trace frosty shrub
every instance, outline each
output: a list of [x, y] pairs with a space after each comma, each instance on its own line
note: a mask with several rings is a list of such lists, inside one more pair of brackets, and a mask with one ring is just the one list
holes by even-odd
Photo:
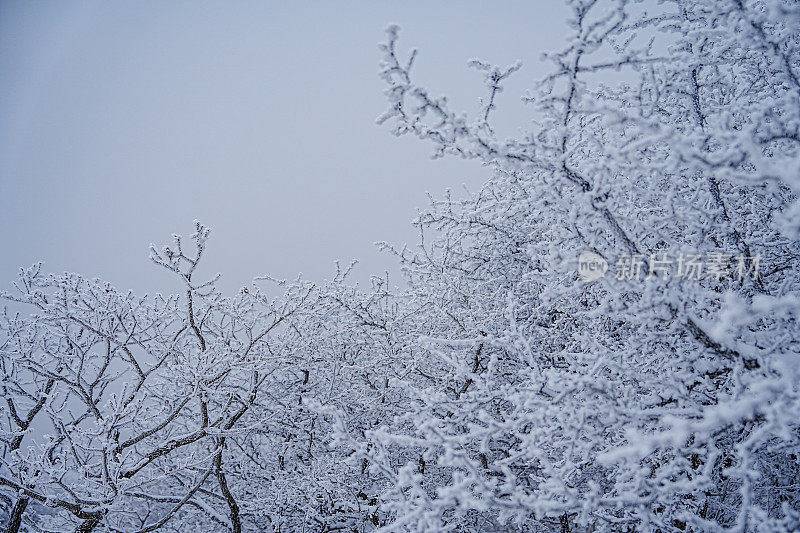
[[[426, 318], [414, 318], [407, 375], [391, 382], [409, 400], [405, 411], [359, 439], [342, 424], [338, 440], [368, 462], [370, 471], [388, 482], [379, 499], [387, 531], [797, 531], [800, 526], [800, 329], [798, 193], [800, 189], [800, 9], [790, 2], [690, 1], [662, 2], [651, 13], [635, 2], [572, 1], [571, 38], [567, 48], [547, 55], [553, 71], [525, 96], [537, 121], [516, 139], [500, 140], [490, 121], [503, 80], [520, 66], [501, 68], [472, 60], [489, 91], [478, 116], [465, 117], [412, 79], [413, 54], [400, 54], [397, 27], [389, 27], [381, 74], [387, 86], [388, 109], [379, 119], [397, 135], [413, 135], [433, 145], [435, 155], [474, 159], [492, 169], [492, 179], [464, 200], [435, 200], [416, 222], [426, 237], [417, 250], [397, 250], [410, 286], [403, 304]], [[611, 261], [610, 273], [589, 285], [577, 279], [575, 260], [584, 249]], [[707, 259], [704, 276], [661, 275], [666, 258], [686, 258], [691, 254]], [[615, 269], [613, 258], [637, 257], [644, 275], [635, 278]], [[758, 272], [750, 260], [737, 276], [737, 258], [760, 258]]]

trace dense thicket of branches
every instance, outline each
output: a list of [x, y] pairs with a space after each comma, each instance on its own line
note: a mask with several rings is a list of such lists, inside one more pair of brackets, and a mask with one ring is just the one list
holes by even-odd
[[[672, 0], [648, 7], [623, 0], [572, 1], [569, 46], [548, 55], [553, 71], [526, 95], [537, 121], [516, 139], [500, 140], [490, 123], [498, 92], [520, 65], [500, 68], [472, 60], [488, 88], [477, 117], [468, 118], [412, 80], [414, 55], [398, 51], [398, 28], [390, 27], [381, 66], [389, 107], [378, 121], [432, 144], [436, 154], [475, 159], [492, 170], [486, 185], [463, 198], [434, 200], [415, 222], [421, 235], [416, 249], [385, 247], [401, 262], [406, 286], [398, 290], [377, 276], [367, 289], [349, 286], [346, 268], [325, 284], [279, 283], [286, 295], [273, 301], [255, 285], [230, 298], [192, 278], [209, 233], [198, 223], [190, 253], [181, 242], [152, 252], [152, 258], [186, 283], [185, 295], [141, 298], [75, 275], [44, 276], [37, 267], [24, 271], [8, 299], [25, 312], [4, 314], [0, 342], [2, 396], [0, 494], [11, 532], [23, 527], [118, 531], [182, 530], [365, 531], [797, 531], [800, 527], [800, 108], [800, 6], [788, 0]], [[610, 261], [609, 274], [589, 284], [577, 278], [576, 257], [586, 249]], [[699, 256], [707, 270], [686, 275]], [[630, 276], [631, 259], [640, 265], [642, 276]]]

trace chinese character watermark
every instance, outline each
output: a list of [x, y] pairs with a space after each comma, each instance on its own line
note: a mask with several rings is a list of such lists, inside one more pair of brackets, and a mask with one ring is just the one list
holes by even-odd
[[[761, 257], [760, 255], [748, 256], [717, 252], [710, 252], [704, 255], [698, 254], [680, 254], [672, 258], [666, 254], [651, 254], [647, 256], [639, 254], [630, 254], [619, 257], [614, 266], [615, 277], [619, 280], [636, 280], [654, 278], [665, 280], [671, 277], [696, 280], [705, 279], [717, 281], [729, 278], [739, 281], [747, 278], [757, 280]], [[589, 282], [602, 278], [610, 267], [605, 258], [592, 251], [583, 251], [578, 258], [578, 276], [582, 281]]]

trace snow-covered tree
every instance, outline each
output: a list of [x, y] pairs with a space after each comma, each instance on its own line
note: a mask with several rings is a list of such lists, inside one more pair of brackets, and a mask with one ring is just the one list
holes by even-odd
[[286, 284], [284, 297], [272, 300], [255, 287], [225, 299], [214, 289], [214, 279], [200, 284], [192, 277], [205, 249], [209, 230], [198, 223], [193, 236], [195, 252], [188, 252], [178, 235], [173, 246], [151, 251], [153, 260], [179, 277], [185, 285], [185, 298], [142, 297], [120, 292], [107, 283], [70, 274], [43, 275], [38, 265], [21, 273], [15, 292], [3, 294], [21, 310], [3, 315], [0, 358], [4, 404], [2, 420], [2, 463], [0, 467], [0, 490], [11, 509], [7, 531], [18, 531], [28, 503], [33, 501], [59, 512], [39, 517], [37, 528], [64, 530], [74, 524], [77, 531], [88, 532], [98, 527], [110, 531], [185, 530], [190, 523], [208, 531], [226, 527], [239, 532], [249, 516], [231, 487], [242, 461], [238, 451], [256, 430], [269, 421], [286, 417], [285, 386], [296, 336], [290, 324], [301, 316], [314, 287], [305, 283]]
[[246, 448], [246, 456], [251, 458], [239, 480], [257, 519], [257, 530], [290, 531], [371, 531], [383, 519], [378, 512], [378, 496], [386, 481], [369, 475], [363, 462], [348, 462], [349, 450], [331, 446], [332, 419], [325, 414], [333, 410], [337, 416], [333, 421], [344, 421], [350, 431], [360, 435], [379, 426], [403, 405], [399, 390], [388, 387], [389, 380], [401, 376], [406, 367], [402, 362], [407, 341], [407, 318], [402, 315], [400, 302], [389, 291], [388, 279], [376, 277], [365, 291], [347, 285], [348, 269], [339, 270], [330, 282], [321, 285], [315, 290], [313, 309], [293, 326], [300, 340], [292, 354], [295, 376], [284, 382], [287, 419], [276, 419], [261, 427]]
[[[397, 49], [398, 28], [390, 27], [382, 68], [390, 106], [378, 121], [391, 124], [395, 135], [412, 134], [434, 145], [434, 156], [453, 155], [482, 162], [493, 170], [491, 181], [463, 201], [437, 200], [416, 222], [427, 235], [417, 251], [398, 250], [410, 284], [406, 303], [427, 317], [408, 326], [417, 334], [407, 376], [389, 384], [403, 390], [409, 410], [359, 439], [341, 425], [339, 438], [390, 483], [381, 499], [389, 530], [570, 530], [574, 527], [610, 531], [794, 531], [800, 528], [800, 425], [800, 370], [798, 194], [800, 158], [800, 10], [788, 1], [671, 1], [648, 7], [629, 1], [570, 1], [572, 37], [566, 49], [549, 55], [554, 71], [524, 98], [535, 108], [535, 124], [517, 139], [498, 140], [490, 121], [503, 80], [520, 67], [497, 68], [474, 60], [489, 90], [480, 114], [472, 120], [412, 81], [413, 53], [404, 60]], [[610, 260], [611, 272], [591, 284], [576, 276], [576, 258], [585, 250]]]

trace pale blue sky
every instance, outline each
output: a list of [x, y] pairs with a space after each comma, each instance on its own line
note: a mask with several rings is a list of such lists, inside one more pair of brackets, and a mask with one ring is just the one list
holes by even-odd
[[551, 0], [535, 2], [312, 2], [0, 2], [0, 260], [0, 282], [7, 288], [19, 266], [43, 259], [47, 270], [68, 270], [105, 278], [121, 288], [152, 291], [170, 289], [167, 275], [147, 261], [148, 243], [165, 241], [172, 232], [190, 233], [195, 217], [213, 227], [206, 271], [223, 271], [223, 288], [232, 289], [261, 274], [319, 279], [331, 276], [333, 260], [360, 259], [359, 280], [393, 266], [393, 260], [373, 249], [375, 240], [414, 244], [417, 235], [409, 223], [428, 190], [438, 196], [446, 187], [477, 186], [487, 173], [477, 162], [429, 159], [430, 147], [410, 138], [396, 139], [373, 121], [383, 109], [382, 83], [376, 75], [383, 30], [390, 21], [401, 25], [401, 48], [418, 47], [416, 77], [436, 94], [447, 94], [455, 108], [473, 112], [483, 91], [480, 75], [465, 65], [474, 57], [505, 65], [521, 58], [524, 64], [500, 98], [500, 128], [512, 134], [532, 116], [518, 98], [547, 68], [539, 53], [561, 47], [567, 30], [563, 2]]

